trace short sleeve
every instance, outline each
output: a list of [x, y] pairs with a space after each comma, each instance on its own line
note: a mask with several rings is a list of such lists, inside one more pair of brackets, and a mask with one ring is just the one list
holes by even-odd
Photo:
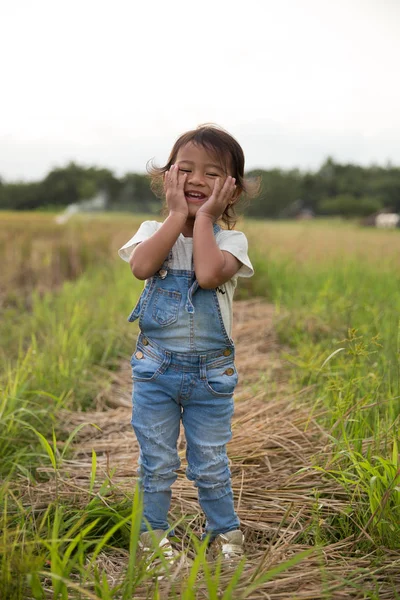
[[243, 264], [235, 276], [250, 277], [254, 274], [254, 270], [248, 255], [248, 243], [245, 234], [241, 232], [232, 230], [221, 230], [217, 235], [216, 239], [219, 249], [230, 253], [238, 259]]
[[162, 223], [155, 221], [144, 221], [140, 226], [138, 230], [132, 238], [118, 250], [118, 253], [121, 258], [127, 262], [129, 262], [130, 256], [136, 245], [145, 240], [149, 238], [158, 230]]

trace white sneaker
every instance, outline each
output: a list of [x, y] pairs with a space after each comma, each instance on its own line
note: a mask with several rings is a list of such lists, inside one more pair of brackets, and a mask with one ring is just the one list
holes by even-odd
[[239, 530], [232, 531], [217, 535], [213, 540], [208, 548], [207, 557], [208, 561], [216, 561], [220, 555], [221, 557], [223, 566], [234, 567], [240, 562], [244, 555], [244, 538], [243, 533]]
[[160, 553], [156, 551], [158, 546], [168, 566], [169, 567], [178, 570], [182, 569], [186, 565], [185, 556], [174, 549], [164, 530], [154, 530], [151, 532], [145, 532], [140, 535], [139, 546], [142, 555], [146, 562], [146, 571], [153, 571], [155, 576], [159, 579], [163, 578], [165, 574], [165, 565], [163, 561], [160, 557]]

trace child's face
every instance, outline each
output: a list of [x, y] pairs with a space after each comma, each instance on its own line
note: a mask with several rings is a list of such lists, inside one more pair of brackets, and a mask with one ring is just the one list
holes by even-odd
[[189, 209], [189, 217], [194, 217], [199, 209], [209, 198], [212, 194], [216, 180], [219, 177], [223, 183], [230, 172], [227, 172], [225, 166], [221, 162], [216, 153], [210, 151], [202, 146], [194, 144], [191, 142], [181, 148], [178, 152], [175, 161], [182, 173], [186, 173], [185, 196]]

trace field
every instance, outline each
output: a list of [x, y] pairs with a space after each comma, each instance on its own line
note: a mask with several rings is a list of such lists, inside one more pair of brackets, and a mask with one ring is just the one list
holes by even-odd
[[[236, 500], [246, 539], [247, 560], [233, 574], [210, 568], [204, 560], [198, 538], [202, 523], [194, 490], [181, 471], [174, 489], [173, 515], [181, 548], [194, 561], [188, 571], [171, 572], [159, 583], [136, 557], [141, 494], [135, 493], [136, 442], [130, 429], [130, 378], [128, 360], [133, 351], [137, 329], [125, 321], [142, 287], [115, 253], [144, 219], [127, 215], [83, 215], [60, 227], [49, 213], [2, 213], [0, 291], [0, 384], [2, 391], [0, 405], [1, 599], [55, 599], [202, 598], [393, 599], [400, 598], [400, 470], [399, 457], [400, 367], [400, 232], [364, 229], [354, 223], [337, 221], [283, 222], [248, 221], [238, 224], [247, 234], [256, 276], [240, 283], [237, 295], [235, 332], [240, 378], [229, 454]], [[184, 456], [184, 439], [179, 448]]]

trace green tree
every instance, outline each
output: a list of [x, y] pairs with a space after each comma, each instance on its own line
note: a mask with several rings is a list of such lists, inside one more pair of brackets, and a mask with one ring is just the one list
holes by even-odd
[[251, 201], [246, 211], [249, 216], [265, 216], [277, 218], [285, 211], [283, 210], [301, 196], [301, 182], [302, 176], [298, 170], [285, 171], [278, 169], [274, 169], [269, 171], [256, 170], [248, 173], [248, 177], [256, 177], [260, 179], [261, 185], [259, 195]]
[[134, 210], [143, 213], [156, 213], [160, 211], [161, 207], [161, 200], [157, 198], [151, 190], [149, 177], [143, 174], [129, 173], [123, 177], [121, 184], [121, 191], [119, 196], [118, 203], [120, 205], [126, 210]]
[[321, 214], [330, 215], [340, 215], [346, 217], [366, 216], [376, 212], [382, 208], [382, 204], [378, 198], [370, 197], [366, 196], [358, 198], [349, 194], [342, 194], [331, 198], [326, 198], [319, 203], [318, 207]]

